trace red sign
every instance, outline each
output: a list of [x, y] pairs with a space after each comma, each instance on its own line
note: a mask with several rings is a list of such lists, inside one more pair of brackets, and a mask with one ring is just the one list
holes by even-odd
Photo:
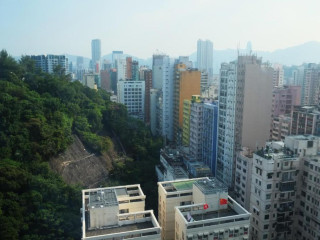
[[209, 208], [208, 204], [207, 203], [203, 205], [203, 207], [205, 210]]
[[228, 200], [226, 199], [220, 199], [220, 205], [224, 205], [228, 203]]

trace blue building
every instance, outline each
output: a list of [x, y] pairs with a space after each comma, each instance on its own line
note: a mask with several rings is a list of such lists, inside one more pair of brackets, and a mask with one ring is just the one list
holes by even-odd
[[218, 101], [215, 101], [211, 103], [204, 103], [203, 112], [203, 139], [202, 156], [202, 160], [206, 165], [210, 167], [211, 170], [213, 175], [215, 176], [216, 166], [217, 140], [217, 136], [218, 136], [217, 132], [218, 120]]

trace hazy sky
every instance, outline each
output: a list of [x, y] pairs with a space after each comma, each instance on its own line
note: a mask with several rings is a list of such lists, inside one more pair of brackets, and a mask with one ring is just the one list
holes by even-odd
[[0, 49], [6, 49], [11, 55], [18, 56], [22, 54], [45, 54], [49, 53], [58, 54], [66, 53], [91, 57], [91, 40], [95, 38], [101, 39], [102, 47], [102, 55], [107, 54], [114, 50], [122, 50], [126, 53], [143, 58], [149, 57], [158, 50], [172, 56], [189, 55], [196, 50], [196, 43], [199, 38], [212, 40], [215, 49], [235, 48], [239, 45], [244, 48], [248, 40], [251, 40], [254, 50], [260, 50], [271, 51], [296, 45], [309, 41], [320, 41], [320, 16], [319, 12], [320, 6], [319, 0], [210, 0], [85, 0], [0, 0]]

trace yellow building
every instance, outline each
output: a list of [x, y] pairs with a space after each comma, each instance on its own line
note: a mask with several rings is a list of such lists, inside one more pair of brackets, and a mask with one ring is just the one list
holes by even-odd
[[181, 132], [183, 125], [183, 114], [184, 100], [189, 99], [194, 95], [200, 95], [201, 72], [197, 70], [193, 69], [187, 69], [185, 64], [175, 64], [175, 76], [174, 83], [175, 81], [174, 100], [174, 135], [177, 142], [178, 133]]
[[195, 102], [197, 102], [198, 103], [202, 101], [200, 95], [192, 95], [191, 100], [185, 99], [183, 102], [183, 115], [182, 134], [182, 142], [183, 146], [189, 146], [190, 142], [190, 122], [191, 104]]

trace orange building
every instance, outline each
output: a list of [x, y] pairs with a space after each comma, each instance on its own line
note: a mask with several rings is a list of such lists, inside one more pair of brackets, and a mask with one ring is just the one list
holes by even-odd
[[200, 95], [201, 91], [200, 92], [201, 72], [195, 69], [187, 69], [185, 64], [175, 64], [175, 75], [174, 82], [175, 86], [174, 95], [174, 134], [176, 142], [179, 142], [181, 139], [182, 128], [183, 122], [183, 101], [186, 99], [191, 99], [192, 95]]

